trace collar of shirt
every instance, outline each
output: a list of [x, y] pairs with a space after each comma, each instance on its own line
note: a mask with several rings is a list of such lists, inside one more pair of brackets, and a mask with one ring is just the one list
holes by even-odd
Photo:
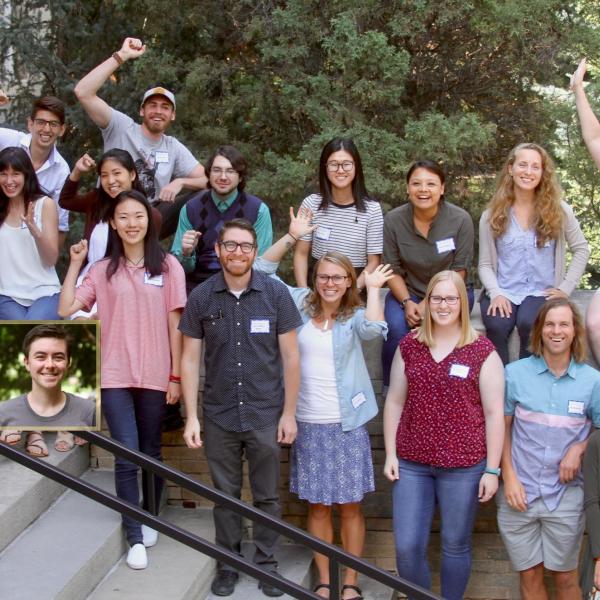
[[[248, 286], [242, 295], [245, 295], [249, 290], [253, 290], [262, 292], [265, 289], [261, 274], [252, 269], [252, 274]], [[228, 292], [229, 290], [222, 271], [220, 271], [214, 275], [215, 279], [215, 283], [213, 289], [214, 293], [223, 292]]]
[[[436, 223], [440, 220], [447, 210], [446, 204], [444, 200], [440, 199], [438, 206], [438, 210], [435, 216], [430, 225], [428, 235], [426, 238], [428, 240], [434, 228]], [[414, 222], [414, 208], [412, 203], [408, 202], [410, 209], [410, 218], [409, 223], [412, 230], [414, 234], [418, 236], [423, 237], [421, 233], [416, 229]]]
[[214, 190], [211, 190], [211, 197], [216, 207], [220, 212], [224, 212], [230, 208], [230, 207], [236, 199], [239, 193], [237, 187], [228, 197], [223, 200], [215, 194]]
[[[546, 371], [548, 371], [551, 376], [556, 377], [550, 370], [543, 356], [535, 356], [534, 359], [536, 366], [536, 371], [538, 375]], [[573, 379], [576, 379], [576, 363], [572, 357], [571, 357], [568, 369], [561, 377], [567, 375]]]
[[[39, 172], [47, 168], [50, 168], [56, 161], [56, 145], [53, 146], [45, 162], [36, 172]], [[24, 134], [20, 141], [21, 146], [26, 150], [27, 154], [31, 157], [30, 147], [32, 138], [31, 134]]]

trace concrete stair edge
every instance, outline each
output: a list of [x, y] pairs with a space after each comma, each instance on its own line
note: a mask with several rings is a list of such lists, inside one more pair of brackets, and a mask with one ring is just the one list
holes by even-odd
[[[61, 497], [0, 553], [0, 579], [5, 596], [15, 600], [28, 600], [32, 597], [42, 600], [81, 600], [91, 591], [125, 551], [125, 544], [122, 533], [120, 515], [108, 508], [69, 489]], [[89, 470], [83, 475], [84, 479], [108, 491], [114, 490], [113, 473], [108, 471]]]

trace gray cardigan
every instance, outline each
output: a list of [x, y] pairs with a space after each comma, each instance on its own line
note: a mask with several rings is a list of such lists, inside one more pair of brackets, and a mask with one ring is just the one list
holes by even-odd
[[[555, 245], [555, 287], [570, 295], [577, 286], [585, 270], [590, 253], [588, 244], [582, 232], [578, 222], [570, 206], [562, 200], [561, 205], [565, 215], [563, 226]], [[495, 241], [489, 225], [490, 212], [488, 208], [482, 215], [479, 224], [479, 251], [478, 274], [487, 294], [492, 300], [499, 295], [503, 295], [503, 291], [499, 286], [497, 278], [498, 260]], [[566, 269], [566, 248], [567, 244], [573, 256], [570, 265]]]

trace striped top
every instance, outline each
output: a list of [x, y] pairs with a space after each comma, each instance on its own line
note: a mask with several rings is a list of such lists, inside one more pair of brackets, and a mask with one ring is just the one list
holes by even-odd
[[343, 205], [332, 203], [324, 210], [319, 209], [322, 199], [320, 194], [312, 194], [303, 200], [301, 207], [310, 209], [313, 213], [317, 227], [314, 231], [301, 239], [312, 243], [311, 253], [313, 258], [318, 259], [329, 251], [338, 251], [347, 256], [356, 268], [366, 267], [368, 254], [381, 254], [383, 250], [383, 214], [379, 202], [370, 199], [365, 202], [366, 208], [365, 212], [358, 211], [355, 204]]
[[513, 416], [512, 433], [512, 462], [518, 478], [524, 487], [529, 504], [540, 497], [551, 512], [556, 509], [568, 485], [582, 486], [581, 472], [573, 481], [563, 485], [559, 479], [560, 462], [571, 445], [584, 441], [589, 435], [591, 426], [600, 427], [600, 372], [588, 365], [572, 361], [563, 376], [557, 377], [550, 371], [543, 357], [532, 356], [506, 365], [505, 415]]

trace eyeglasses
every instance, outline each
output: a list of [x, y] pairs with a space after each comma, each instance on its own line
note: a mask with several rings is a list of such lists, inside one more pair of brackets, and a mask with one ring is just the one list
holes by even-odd
[[336, 274], [337, 275], [332, 275], [316, 274], [316, 280], [320, 283], [327, 284], [331, 280], [334, 284], [338, 285], [344, 282], [347, 278], [347, 276]]
[[227, 252], [235, 252], [239, 246], [243, 254], [249, 254], [255, 249], [256, 245], [252, 243], [246, 242], [239, 243], [234, 241], [223, 241], [218, 243], [223, 247], [224, 247]]
[[33, 121], [36, 126], [41, 129], [45, 128], [48, 124], [49, 125], [51, 129], [55, 130], [61, 127], [62, 124], [58, 121], [54, 120], [49, 121], [44, 119], [38, 118], [34, 118]]
[[350, 172], [354, 167], [354, 161], [344, 161], [342, 162], [332, 161], [327, 163], [327, 171], [332, 172], [337, 172], [341, 166], [342, 170], [345, 172]]
[[212, 167], [211, 166], [210, 173], [217, 176], [221, 176], [224, 174], [230, 177], [234, 176], [237, 172], [235, 169], [229, 168], [225, 169]]
[[446, 304], [452, 306], [457, 304], [460, 299], [458, 296], [445, 296], [445, 297], [437, 295], [429, 296], [429, 300], [431, 304], [441, 304], [445, 300]]

